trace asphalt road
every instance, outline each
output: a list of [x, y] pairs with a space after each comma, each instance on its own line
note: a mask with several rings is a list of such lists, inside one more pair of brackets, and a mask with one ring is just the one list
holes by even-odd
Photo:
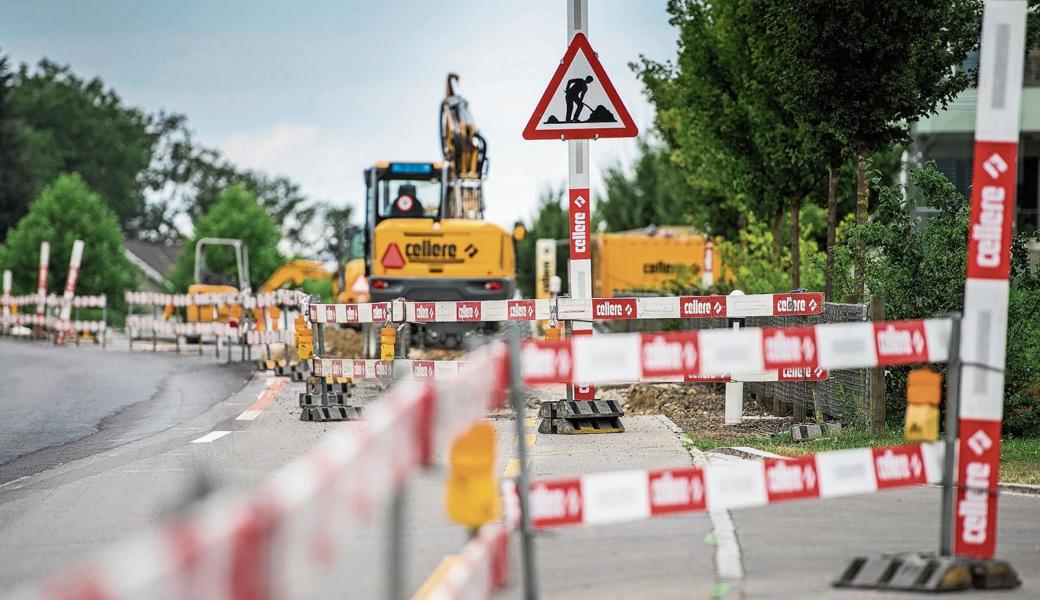
[[[918, 598], [914, 595], [834, 590], [829, 585], [851, 558], [861, 554], [934, 548], [937, 542], [938, 488], [920, 487], [867, 496], [782, 504], [710, 515], [698, 514], [630, 523], [561, 529], [537, 535], [535, 542], [539, 590], [542, 599], [797, 598]], [[168, 427], [149, 426], [148, 413], [170, 422], [166, 412], [143, 413], [133, 430], [140, 437], [53, 466], [0, 487], [0, 591], [46, 575], [162, 519], [195, 495], [203, 482], [243, 490], [262, 484], [277, 468], [307, 451], [332, 427], [360, 431], [364, 422], [329, 424], [300, 422], [296, 398], [302, 384], [289, 384], [255, 420], [236, 419], [253, 404], [271, 379], [257, 376], [239, 390]], [[624, 419], [628, 431], [622, 435], [570, 436], [527, 435], [532, 476], [540, 478], [628, 468], [649, 468], [690, 464], [694, 458], [667, 421], [659, 416], [631, 416]], [[417, 591], [446, 557], [458, 553], [467, 539], [464, 529], [446, 520], [442, 504], [445, 474], [442, 466], [411, 478], [406, 493], [404, 590]], [[341, 556], [323, 578], [299, 582], [292, 595], [301, 598], [385, 598], [387, 519], [385, 511], [346, 540], [347, 555]], [[999, 553], [1018, 569], [1025, 585], [1001, 598], [1040, 598], [1040, 497], [1006, 494], [1001, 499]], [[493, 419], [498, 433], [499, 468], [505, 470], [518, 442], [510, 419]], [[207, 359], [166, 356], [195, 375], [214, 365]], [[521, 598], [517, 556], [514, 551], [513, 585], [495, 596], [500, 599]], [[186, 385], [177, 366], [166, 378], [168, 391]], [[354, 396], [361, 404], [372, 399], [378, 390], [364, 385]], [[708, 461], [722, 462], [740, 459], [708, 454]], [[93, 349], [57, 353], [63, 361], [74, 352], [93, 353]], [[994, 594], [968, 593], [957, 597], [984, 598]]]
[[0, 385], [0, 484], [153, 435], [200, 413], [242, 387], [250, 375], [241, 365], [222, 365], [211, 357], [179, 356], [168, 353], [131, 352], [87, 346], [59, 349], [37, 342], [0, 340], [0, 363], [3, 375]]

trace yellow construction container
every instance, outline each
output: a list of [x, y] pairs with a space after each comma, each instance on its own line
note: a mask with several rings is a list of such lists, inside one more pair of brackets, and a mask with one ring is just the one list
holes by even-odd
[[[713, 247], [709, 249], [705, 236], [695, 232], [691, 227], [659, 227], [651, 234], [642, 230], [595, 235], [593, 242], [593, 256], [594, 288], [596, 297], [610, 297], [628, 292], [657, 292], [663, 290], [667, 283], [685, 278], [687, 285], [709, 285], [719, 271], [719, 261]], [[705, 261], [709, 264], [710, 280], [706, 278]]]

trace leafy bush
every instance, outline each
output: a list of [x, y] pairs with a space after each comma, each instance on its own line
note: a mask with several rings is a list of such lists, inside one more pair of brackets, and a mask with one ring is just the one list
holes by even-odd
[[[860, 228], [848, 222], [841, 229], [836, 250], [835, 291], [850, 295], [854, 290], [851, 275], [852, 256], [861, 242], [868, 248], [864, 274], [868, 293], [883, 296], [887, 319], [923, 318], [962, 311], [966, 268], [969, 203], [932, 163], [908, 174], [912, 183], [905, 203], [901, 186], [878, 186], [878, 204], [869, 221]], [[1006, 408], [1005, 431], [1013, 435], [1040, 435], [1040, 281], [1028, 266], [1025, 239], [1020, 236], [1012, 243], [1012, 276], [1009, 312], [1008, 348], [1005, 387]], [[886, 379], [887, 415], [892, 423], [901, 419], [905, 402], [906, 369], [891, 369]], [[925, 222], [913, 213], [916, 206], [928, 206], [939, 211]]]
[[76, 291], [80, 295], [106, 294], [115, 318], [124, 308], [123, 291], [137, 284], [137, 275], [124, 253], [124, 238], [115, 215], [98, 194], [92, 192], [77, 174], [67, 174], [60, 176], [47, 186], [31, 204], [28, 212], [8, 234], [6, 241], [0, 248], [0, 268], [12, 270], [14, 293], [35, 293], [41, 241], [49, 241], [50, 256], [47, 288], [50, 293], [61, 293], [64, 289], [72, 247], [76, 239], [84, 240], [84, 250]]

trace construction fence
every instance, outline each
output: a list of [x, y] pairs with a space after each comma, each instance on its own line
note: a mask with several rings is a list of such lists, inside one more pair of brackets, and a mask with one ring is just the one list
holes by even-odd
[[[823, 381], [749, 381], [744, 384], [745, 396], [758, 402], [776, 414], [792, 414], [799, 418], [815, 415], [819, 417], [848, 423], [865, 421], [868, 414], [871, 391], [870, 368], [831, 370]], [[856, 304], [825, 302], [821, 314], [789, 316], [749, 316], [744, 319], [744, 327], [787, 327], [834, 323], [869, 322], [869, 304]], [[623, 332], [646, 332], [667, 329], [694, 331], [730, 328], [731, 320], [727, 318], [703, 318], [699, 319], [660, 319], [615, 321], [602, 329]]]

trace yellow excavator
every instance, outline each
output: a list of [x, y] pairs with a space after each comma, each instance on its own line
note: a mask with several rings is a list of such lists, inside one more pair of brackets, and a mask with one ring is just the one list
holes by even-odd
[[[194, 282], [187, 290], [188, 295], [205, 294], [237, 294], [241, 291], [250, 291], [248, 246], [241, 240], [226, 238], [201, 238], [196, 242]], [[279, 266], [259, 288], [262, 293], [284, 288], [300, 287], [307, 280], [332, 280], [333, 293], [339, 303], [368, 302], [368, 296], [363, 287], [358, 291], [357, 281], [364, 275], [364, 261], [356, 258], [338, 267], [335, 273], [330, 272], [320, 261], [301, 259], [291, 260]], [[221, 304], [214, 306], [187, 306], [185, 312], [185, 322], [240, 322], [244, 313], [240, 304]], [[211, 271], [206, 261], [206, 250], [210, 247], [228, 247], [233, 254], [235, 270], [237, 274], [237, 285], [232, 282], [228, 273]], [[281, 312], [276, 306], [265, 309], [255, 309], [252, 314], [258, 330], [265, 331], [268, 321], [273, 329], [277, 329]], [[346, 247], [349, 259], [360, 255], [361, 237], [355, 226], [345, 231]], [[168, 318], [174, 313], [174, 307], [171, 303], [164, 311], [164, 318]]]
[[[476, 128], [466, 100], [455, 91], [459, 76], [449, 73], [440, 116], [440, 135], [444, 161], [437, 162], [379, 162], [364, 171], [366, 191], [365, 240], [367, 262], [366, 267], [372, 301], [377, 302], [403, 298], [413, 301], [474, 301], [512, 298], [516, 288], [515, 242], [524, 238], [523, 226], [517, 224], [512, 233], [484, 220], [483, 183], [488, 171], [487, 142]], [[476, 323], [444, 323], [412, 326], [410, 342], [450, 348], [458, 347], [468, 332], [488, 329], [491, 324]]]

